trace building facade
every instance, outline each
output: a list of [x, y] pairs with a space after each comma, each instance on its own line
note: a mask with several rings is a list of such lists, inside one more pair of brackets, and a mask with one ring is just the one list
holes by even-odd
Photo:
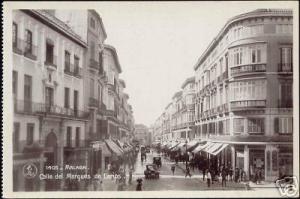
[[217, 143], [223, 150], [218, 154], [211, 155], [214, 163], [229, 165], [234, 168], [240, 168], [245, 171], [248, 179], [253, 179], [257, 170], [262, 171], [264, 180], [273, 180], [284, 174], [292, 174], [292, 157], [293, 111], [293, 64], [292, 60], [293, 44], [292, 23], [293, 15], [291, 10], [279, 10], [261, 9], [237, 16], [229, 20], [199, 59], [195, 66], [196, 90], [196, 133], [200, 138]]
[[[39, 189], [54, 190], [62, 185], [52, 180], [40, 181], [33, 179], [27, 179], [22, 176], [22, 171], [24, 164], [30, 162], [46, 174], [52, 171], [45, 169], [48, 165], [58, 165], [60, 167], [69, 162], [75, 161], [87, 165], [87, 160], [83, 157], [86, 152], [84, 148], [86, 139], [85, 126], [88, 120], [88, 113], [84, 111], [83, 92], [83, 78], [82, 69], [84, 66], [84, 57], [87, 44], [63, 23], [45, 11], [41, 10], [15, 10], [13, 13], [13, 79], [14, 121], [13, 141], [14, 151], [14, 190], [21, 191], [31, 191]], [[76, 146], [78, 152], [73, 151]]]
[[[133, 137], [134, 125], [133, 110], [128, 102], [129, 96], [124, 91], [126, 86], [124, 80], [119, 80], [120, 66], [115, 48], [104, 43], [107, 36], [101, 18], [95, 10], [85, 10], [81, 11], [73, 10], [14, 10], [13, 15], [12, 29], [13, 63], [12, 71], [13, 81], [14, 119], [13, 130], [13, 150], [14, 154], [13, 161], [13, 185], [15, 191], [62, 190], [68, 190], [73, 182], [66, 180], [39, 180], [38, 177], [28, 179], [24, 177], [24, 169], [35, 167], [41, 173], [52, 175], [58, 173], [66, 176], [65, 165], [75, 165], [85, 166], [90, 169], [82, 170], [82, 174], [90, 174], [103, 173], [116, 154], [120, 157], [126, 150], [126, 158], [130, 155], [127, 144]], [[81, 190], [86, 188], [82, 182], [76, 184]], [[55, 169], [55, 167], [64, 169]]]

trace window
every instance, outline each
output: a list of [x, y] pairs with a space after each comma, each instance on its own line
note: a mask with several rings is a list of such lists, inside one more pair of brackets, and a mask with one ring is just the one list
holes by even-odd
[[13, 131], [13, 151], [14, 153], [19, 152], [19, 148], [20, 142], [19, 144], [20, 138], [20, 123], [14, 122]]
[[253, 35], [262, 34], [264, 31], [264, 25], [256, 25], [254, 26], [250, 26], [250, 34]]
[[75, 74], [79, 74], [79, 60], [80, 62], [79, 56], [78, 58], [75, 54], [74, 59], [74, 72]]
[[70, 89], [66, 87], [65, 86], [65, 90], [64, 94], [65, 92], [64, 99], [64, 107], [66, 108], [70, 108]]
[[46, 43], [46, 63], [54, 64], [54, 46], [52, 42], [53, 41], [48, 40]]
[[33, 144], [34, 136], [34, 124], [32, 123], [27, 123], [27, 134], [26, 143], [27, 145], [31, 145]]
[[73, 101], [74, 113], [77, 114], [78, 108], [78, 102], [79, 92], [76, 90], [74, 90], [74, 96], [73, 94], [74, 100]]
[[24, 75], [24, 109], [25, 111], [29, 111], [30, 113], [31, 109], [32, 95], [32, 77], [28, 75]]
[[67, 147], [72, 147], [72, 127], [68, 126], [67, 129], [67, 133], [66, 138], [67, 140], [66, 141], [68, 142], [66, 143]]
[[80, 145], [80, 127], [76, 127], [76, 139], [75, 137], [76, 143], [75, 142], [76, 145], [74, 146], [79, 147]]
[[13, 96], [15, 100], [17, 99], [17, 95], [18, 85], [18, 72], [17, 71], [13, 71], [13, 81], [12, 85], [13, 89]]
[[47, 111], [50, 111], [51, 109], [51, 105], [52, 107], [54, 103], [53, 94], [54, 90], [53, 92], [53, 88], [49, 87], [46, 87], [45, 102], [47, 109]]
[[95, 60], [95, 44], [92, 40], [91, 42], [91, 46], [90, 44], [91, 48], [90, 46], [91, 54], [90, 52], [91, 56], [90, 58], [93, 60]]
[[181, 132], [181, 136], [180, 137], [182, 138], [186, 138], [186, 132]]
[[27, 29], [25, 31], [25, 53], [32, 54], [32, 32]]
[[253, 48], [251, 50], [251, 63], [260, 63], [261, 61], [261, 49], [257, 49]]
[[94, 30], [95, 28], [95, 20], [92, 18], [90, 18], [90, 25]]
[[282, 108], [289, 108], [293, 107], [293, 87], [292, 83], [281, 83], [279, 87], [279, 107]]
[[90, 79], [90, 95], [93, 99], [94, 97], [94, 79]]
[[291, 117], [284, 117], [280, 118], [275, 118], [274, 127], [275, 125], [275, 132], [283, 134], [288, 134], [293, 133], [293, 118]]
[[291, 24], [279, 24], [277, 25], [276, 26], [276, 33], [292, 33], [293, 31], [293, 25]]
[[99, 73], [102, 74], [104, 73], [103, 66], [103, 54], [101, 51], [99, 54]]
[[234, 133], [243, 133], [244, 131], [244, 119], [242, 118], [235, 118], [234, 121]]
[[243, 48], [237, 48], [233, 50], [233, 64], [234, 66], [239, 65], [240, 65], [244, 62], [242, 61], [243, 59]]
[[70, 53], [67, 51], [65, 51], [65, 72], [70, 72], [71, 71], [70, 68]]
[[13, 43], [13, 47], [17, 47], [18, 43], [18, 25], [14, 22], [13, 21], [12, 32], [12, 37]]
[[248, 121], [248, 133], [264, 133], [264, 127], [265, 121], [264, 123], [264, 118], [249, 118]]
[[282, 72], [288, 72], [292, 71], [292, 65], [293, 61], [291, 60], [293, 60], [292, 55], [292, 48], [290, 47], [284, 47], [280, 48], [280, 64], [279, 71]]
[[275, 151], [272, 151], [272, 169], [273, 171], [277, 171], [278, 170], [277, 166], [278, 168], [278, 155], [277, 151], [273, 150]]
[[244, 81], [236, 82], [232, 83], [231, 87], [232, 91], [232, 100], [262, 100], [266, 99], [266, 81], [264, 80], [254, 80], [252, 81]]

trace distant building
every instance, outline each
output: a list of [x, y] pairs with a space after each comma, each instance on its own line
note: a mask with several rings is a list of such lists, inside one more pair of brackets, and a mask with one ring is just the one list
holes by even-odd
[[150, 131], [148, 127], [142, 124], [136, 124], [135, 127], [134, 135], [135, 139], [139, 141], [140, 145], [151, 145], [152, 141], [151, 139], [151, 135]]

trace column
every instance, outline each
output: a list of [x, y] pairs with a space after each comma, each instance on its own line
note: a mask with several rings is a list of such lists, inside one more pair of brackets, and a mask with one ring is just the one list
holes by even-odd
[[246, 180], [248, 179], [249, 175], [249, 149], [248, 145], [245, 145], [244, 148], [244, 170], [246, 174]]
[[233, 172], [234, 176], [235, 174], [236, 160], [236, 154], [235, 147], [233, 146], [231, 146], [231, 157], [232, 155], [231, 160]]

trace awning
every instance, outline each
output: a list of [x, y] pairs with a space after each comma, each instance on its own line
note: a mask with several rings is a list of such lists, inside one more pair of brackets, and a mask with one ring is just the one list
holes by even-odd
[[200, 144], [191, 152], [196, 153], [200, 151], [204, 148], [208, 146], [209, 143], [205, 142], [207, 143], [201, 144]]
[[118, 147], [118, 145], [111, 140], [105, 140], [106, 143], [109, 149], [118, 156], [122, 156], [123, 152], [123, 150]]
[[180, 143], [178, 142], [173, 142], [171, 146], [169, 147], [169, 151], [170, 150], [175, 147]]
[[179, 143], [170, 150], [172, 151], [176, 151], [182, 148], [185, 144], [186, 143]]
[[212, 143], [211, 146], [205, 149], [206, 152], [211, 154], [211, 153], [217, 149], [221, 146], [222, 146], [222, 143]]
[[105, 157], [111, 156], [111, 153], [108, 148], [106, 144], [103, 144], [101, 148], [102, 148], [102, 155]]
[[197, 146], [199, 142], [197, 141], [199, 140], [193, 140], [187, 143], [187, 149], [189, 150], [191, 148], [196, 146], [196, 144]]
[[217, 155], [218, 154], [228, 146], [230, 144], [222, 144], [222, 145], [210, 153], [213, 155]]

